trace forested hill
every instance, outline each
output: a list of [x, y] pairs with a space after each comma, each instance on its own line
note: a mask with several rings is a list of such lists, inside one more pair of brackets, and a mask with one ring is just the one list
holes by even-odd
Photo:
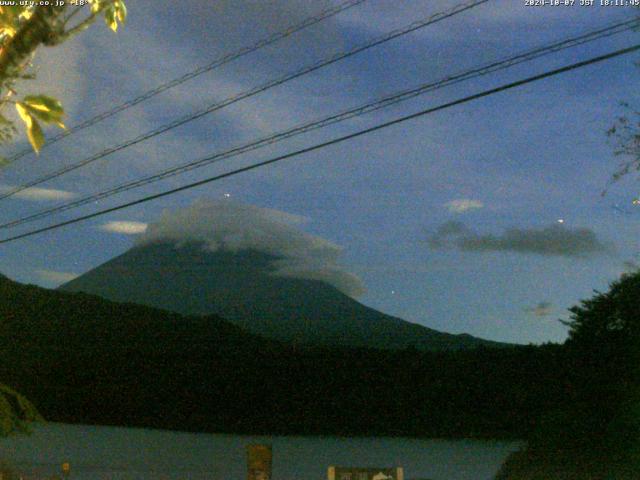
[[429, 437], [521, 437], [544, 409], [558, 405], [565, 396], [565, 366], [558, 346], [476, 350], [434, 353], [409, 349], [396, 352], [366, 349], [298, 349], [251, 335], [217, 317], [187, 317], [137, 305], [114, 303], [84, 294], [60, 292], [19, 284], [4, 278], [0, 279], [0, 380], [27, 395], [51, 421], [149, 427], [208, 432], [392, 435], [411, 435]]

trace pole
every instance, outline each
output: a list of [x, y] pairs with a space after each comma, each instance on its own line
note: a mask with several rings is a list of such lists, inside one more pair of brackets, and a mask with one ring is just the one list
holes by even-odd
[[269, 445], [247, 445], [247, 451], [248, 473], [247, 480], [271, 480], [272, 468], [272, 447]]

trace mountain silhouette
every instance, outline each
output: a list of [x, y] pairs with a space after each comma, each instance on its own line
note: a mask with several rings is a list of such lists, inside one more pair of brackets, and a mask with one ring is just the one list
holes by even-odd
[[222, 249], [215, 251], [207, 250], [202, 243], [158, 241], [137, 246], [60, 287], [63, 291], [79, 291], [94, 294], [115, 301], [141, 304], [189, 315], [218, 315], [248, 331], [269, 338], [301, 345], [329, 346], [333, 345], [393, 349], [414, 348], [422, 350], [453, 350], [471, 348], [481, 345], [496, 346], [501, 344], [476, 338], [466, 334], [456, 335], [441, 332], [388, 315], [363, 305], [332, 286], [322, 281], [276, 275], [276, 257], [256, 250], [230, 251]]

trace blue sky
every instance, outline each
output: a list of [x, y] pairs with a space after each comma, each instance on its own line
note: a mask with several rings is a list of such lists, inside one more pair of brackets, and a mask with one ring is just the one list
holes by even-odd
[[[566, 309], [618, 277], [638, 253], [639, 208], [631, 203], [639, 191], [635, 177], [625, 179], [600, 196], [618, 163], [604, 133], [622, 111], [619, 101], [638, 102], [636, 53], [453, 108], [271, 166], [62, 229], [0, 246], [1, 272], [17, 280], [52, 287], [131, 248], [136, 236], [122, 222], [153, 223], [165, 209], [186, 208], [199, 198], [231, 201], [289, 213], [305, 218], [295, 228], [340, 246], [343, 269], [359, 277], [368, 291], [359, 300], [382, 311], [444, 331], [522, 343], [564, 340], [567, 331], [556, 319], [567, 317]], [[625, 7], [526, 7], [524, 1], [496, 0], [268, 91], [43, 185], [37, 190], [1, 201], [0, 220], [4, 222], [57, 204], [73, 196], [82, 196], [374, 99], [391, 92], [441, 78], [496, 59], [631, 17], [635, 11]], [[70, 126], [225, 54], [289, 26], [335, 2], [301, 0], [172, 2], [141, 0], [129, 3], [129, 23], [114, 36], [102, 23], [61, 47], [38, 52], [38, 81], [20, 86], [22, 91], [52, 93], [64, 101]], [[370, 0], [272, 46], [188, 82], [123, 113], [0, 171], [2, 186], [19, 185], [180, 116], [459, 3], [452, 1]], [[99, 202], [103, 208], [283, 153], [543, 71], [634, 44], [640, 39], [639, 32], [629, 32], [427, 94], [402, 104]], [[17, 233], [93, 211], [97, 205], [90, 205], [2, 233]], [[433, 235], [452, 221], [467, 227], [434, 249]], [[5, 149], [7, 154], [25, 148], [22, 141]]]

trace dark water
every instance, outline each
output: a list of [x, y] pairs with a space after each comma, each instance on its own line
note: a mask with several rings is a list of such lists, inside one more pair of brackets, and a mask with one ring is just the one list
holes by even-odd
[[62, 462], [69, 462], [71, 467], [69, 479], [85, 480], [164, 479], [211, 479], [230, 480], [246, 478], [245, 446], [254, 443], [268, 443], [273, 447], [273, 480], [325, 479], [328, 465], [355, 466], [403, 466], [406, 479], [417, 478], [439, 480], [490, 480], [510, 452], [518, 448], [519, 443], [509, 442], [466, 440], [460, 441], [438, 440], [420, 440], [399, 438], [278, 437], [178, 433], [152, 430], [48, 424], [37, 428], [32, 436], [17, 436], [0, 440], [0, 458], [9, 462], [28, 479], [44, 475], [60, 474]]

